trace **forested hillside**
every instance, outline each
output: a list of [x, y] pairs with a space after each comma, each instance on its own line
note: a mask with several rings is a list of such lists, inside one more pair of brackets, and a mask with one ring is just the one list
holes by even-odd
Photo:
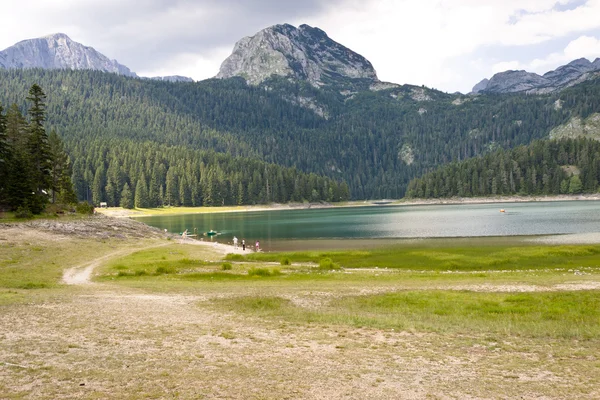
[[298, 201], [343, 201], [349, 198], [348, 185], [314, 174], [309, 174], [256, 159], [233, 156], [208, 150], [191, 150], [181, 146], [173, 146], [121, 137], [117, 135], [70, 137], [70, 159], [65, 152], [62, 141], [53, 129], [48, 136], [44, 121], [53, 114], [47, 113], [46, 95], [38, 85], [34, 84], [29, 91], [26, 107], [28, 119], [15, 102], [5, 111], [0, 103], [0, 209], [22, 210], [22, 214], [42, 212], [49, 200], [69, 204], [77, 202], [77, 198], [91, 202], [96, 205], [106, 201], [109, 206], [138, 207], [155, 207], [164, 205], [213, 206]]
[[[48, 124], [64, 138], [67, 150], [73, 154], [86, 154], [104, 143], [126, 140], [130, 146], [152, 143], [201, 151], [210, 150], [235, 156], [256, 157], [266, 161], [329, 177], [337, 181], [346, 180], [353, 198], [402, 198], [410, 180], [443, 164], [485, 154], [500, 148], [510, 148], [546, 137], [552, 128], [566, 122], [573, 116], [585, 116], [600, 110], [600, 80], [591, 81], [553, 95], [497, 95], [463, 96], [412, 86], [388, 86], [384, 90], [372, 91], [360, 79], [343, 86], [317, 89], [305, 83], [294, 83], [282, 78], [269, 80], [258, 86], [247, 86], [243, 79], [209, 80], [196, 83], [177, 83], [148, 81], [92, 71], [8, 70], [0, 72], [0, 102], [6, 105], [15, 102], [23, 106], [21, 94], [33, 83], [39, 83], [48, 94]], [[92, 186], [97, 164], [88, 163], [83, 185]]]
[[588, 139], [548, 140], [536, 141], [527, 146], [520, 146], [511, 150], [500, 150], [483, 156], [449, 164], [410, 182], [406, 197], [420, 198], [469, 197], [499, 195], [543, 195], [595, 193], [600, 186], [600, 142]]
[[71, 152], [75, 161], [73, 165], [73, 182], [79, 198], [98, 204], [103, 200], [110, 206], [118, 205], [142, 207], [173, 206], [211, 206], [236, 205], [278, 202], [326, 201], [333, 202], [349, 200], [349, 191], [346, 183], [340, 183], [318, 175], [302, 173], [294, 168], [288, 168], [254, 159], [232, 156], [207, 150], [193, 150], [183, 147], [119, 139], [100, 140], [95, 139], [91, 141], [81, 140], [72, 145]]

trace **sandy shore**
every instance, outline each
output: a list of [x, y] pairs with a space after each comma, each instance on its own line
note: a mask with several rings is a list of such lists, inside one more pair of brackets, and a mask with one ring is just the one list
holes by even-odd
[[412, 205], [445, 204], [476, 204], [499, 203], [539, 202], [572, 201], [600, 201], [600, 193], [597, 194], [571, 195], [535, 196], [503, 196], [466, 198], [456, 197], [440, 199], [405, 199], [393, 202], [392, 205]]
[[180, 207], [149, 209], [125, 209], [118, 207], [114, 207], [102, 209], [96, 208], [97, 212], [108, 216], [119, 218], [185, 214], [208, 213], [249, 212], [258, 211], [291, 210], [325, 208], [358, 207], [413, 205], [476, 204], [501, 203], [534, 202], [569, 201], [600, 201], [600, 193], [596, 194], [543, 196], [506, 196], [463, 198], [458, 197], [439, 199], [415, 199], [354, 201], [337, 204], [321, 203], [300, 203], [256, 205], [229, 207]]
[[244, 252], [240, 244], [237, 248], [230, 244], [216, 242], [198, 240], [191, 238], [182, 238], [177, 240], [177, 242], [182, 244], [191, 245], [204, 246], [215, 250], [223, 255], [230, 254], [249, 254], [255, 251], [250, 249], [250, 245]]

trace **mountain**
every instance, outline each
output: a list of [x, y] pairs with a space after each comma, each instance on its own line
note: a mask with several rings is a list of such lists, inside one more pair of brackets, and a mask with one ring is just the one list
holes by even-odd
[[115, 60], [111, 60], [91, 47], [85, 46], [72, 40], [66, 35], [62, 33], [58, 33], [40, 38], [24, 40], [0, 52], [0, 67], [8, 69], [40, 68], [45, 69], [66, 69], [79, 70], [83, 69], [96, 70], [134, 77], [137, 76], [125, 66], [120, 64]]
[[[299, 200], [313, 198], [309, 183], [321, 176], [337, 182], [346, 181], [353, 199], [400, 198], [405, 192], [409, 181], [444, 164], [484, 155], [499, 149], [508, 149], [547, 137], [552, 130], [578, 118], [585, 122], [600, 109], [600, 78], [591, 78], [570, 88], [542, 95], [502, 94], [470, 96], [446, 93], [422, 86], [389, 84], [379, 81], [368, 61], [329, 39], [323, 32], [304, 25], [297, 29], [285, 24], [263, 30], [262, 35], [289, 45], [289, 52], [300, 60], [300, 47], [307, 70], [299, 63], [286, 64], [288, 70], [262, 77], [254, 82], [244, 76], [175, 84], [148, 79], [139, 79], [87, 70], [0, 69], [0, 102], [6, 110], [13, 102], [25, 112], [24, 94], [36, 82], [47, 92], [48, 126], [60, 134], [73, 160], [80, 160], [79, 169], [82, 173], [79, 188], [92, 187], [96, 176], [103, 177], [102, 165], [117, 165], [121, 160], [113, 159], [113, 150], [131, 143], [131, 150], [141, 143], [168, 147], [176, 160], [178, 152], [207, 150], [235, 157], [247, 157], [308, 173], [309, 186], [303, 187], [301, 180], [280, 186], [272, 177], [246, 187], [255, 172], [240, 170], [238, 179], [244, 188], [244, 196], [260, 199], [272, 199], [274, 194], [304, 193]], [[260, 59], [271, 50], [257, 44], [252, 53], [239, 54], [239, 60]], [[363, 65], [352, 74], [335, 74], [333, 65]], [[130, 177], [155, 168], [144, 163], [126, 170]], [[185, 171], [191, 180], [205, 175], [201, 171]], [[248, 51], [259, 32], [255, 37], [242, 40]], [[322, 38], [310, 47], [305, 36]], [[256, 60], [256, 68], [268, 69], [270, 58], [262, 65]], [[288, 61], [283, 52], [273, 52], [281, 59]], [[158, 160], [168, 169], [172, 162]], [[90, 143], [98, 152], [90, 154]], [[138, 149], [136, 159], [146, 150]], [[348, 59], [364, 61], [352, 64]], [[227, 185], [240, 185], [232, 180]], [[215, 179], [221, 175], [215, 169]]]
[[[136, 79], [93, 71], [12, 70], [0, 70], [0, 102], [6, 109], [15, 102], [25, 109], [21, 99], [33, 83], [39, 84], [47, 94], [48, 126], [60, 134], [73, 160], [80, 159], [87, 172], [80, 187], [92, 186], [96, 171], [97, 157], [89, 155], [90, 144], [95, 142], [103, 161], [110, 162], [112, 149], [121, 148], [123, 142], [150, 143], [190, 150], [210, 150], [235, 156], [248, 157], [347, 182], [353, 199], [402, 198], [409, 180], [444, 164], [485, 154], [499, 148], [507, 149], [547, 137], [552, 129], [567, 123], [575, 117], [586, 119], [600, 108], [600, 79], [591, 80], [557, 93], [542, 96], [511, 94], [470, 96], [449, 94], [427, 88], [408, 85], [376, 91], [366, 89], [349, 94], [332, 87], [315, 88], [307, 82], [291, 82], [285, 77], [271, 78], [258, 85], [248, 85], [243, 78], [212, 79], [194, 83], [173, 83]], [[328, 112], [323, 116], [300, 103], [291, 102], [285, 98], [308, 99]], [[248, 171], [239, 171], [242, 179], [249, 179]], [[293, 193], [295, 187], [285, 187], [286, 193]], [[262, 188], [255, 187], [251, 190], [258, 195]], [[273, 193], [270, 179], [268, 192]]]
[[317, 28], [306, 25], [301, 25], [297, 28], [288, 24], [271, 26], [250, 37], [246, 37], [237, 42], [231, 55], [222, 63], [217, 78], [228, 78], [241, 75], [248, 83], [255, 85], [260, 83], [273, 76], [291, 77], [296, 79], [309, 82], [313, 86], [318, 87], [331, 83], [341, 83], [349, 79], [362, 79], [373, 82], [379, 82], [376, 73], [370, 62], [362, 56], [329, 38], [325, 32]]
[[573, 61], [566, 65], [560, 66], [556, 70], [550, 71], [541, 76], [537, 74], [524, 71], [517, 71], [511, 70], [495, 74], [490, 80], [485, 79], [474, 86], [471, 93], [508, 93], [525, 92], [529, 94], [539, 94], [555, 92], [582, 82], [586, 80], [600, 75], [600, 58], [597, 58], [593, 63], [584, 58]]

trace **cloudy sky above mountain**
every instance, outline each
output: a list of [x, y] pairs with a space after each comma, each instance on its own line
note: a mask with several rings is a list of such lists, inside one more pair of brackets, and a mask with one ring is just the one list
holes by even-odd
[[62, 31], [78, 42], [93, 47], [110, 58], [114, 58], [142, 76], [169, 75], [180, 74], [199, 80], [215, 76], [221, 62], [230, 54], [236, 41], [270, 25], [287, 22], [297, 26], [304, 23], [321, 28], [333, 39], [361, 54], [372, 62], [381, 80], [402, 83], [420, 84], [450, 92], [458, 91], [467, 92], [481, 79], [508, 69], [525, 69], [533, 72], [544, 73], [577, 58], [586, 57], [592, 61], [600, 55], [600, 0], [271, 0], [148, 0], [141, 2], [134, 0], [23, 0], [3, 5], [0, 17], [0, 50], [22, 40]]

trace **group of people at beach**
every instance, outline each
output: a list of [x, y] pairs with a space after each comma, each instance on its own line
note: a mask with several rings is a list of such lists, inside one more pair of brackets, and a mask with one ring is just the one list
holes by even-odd
[[[235, 235], [233, 238], [233, 242], [234, 248], [238, 249], [238, 239]], [[255, 250], [256, 252], [260, 251], [260, 244], [258, 240], [257, 240], [255, 244]], [[245, 239], [242, 239], [241, 243], [242, 247], [242, 250], [245, 251], [246, 249], [246, 243]]]

